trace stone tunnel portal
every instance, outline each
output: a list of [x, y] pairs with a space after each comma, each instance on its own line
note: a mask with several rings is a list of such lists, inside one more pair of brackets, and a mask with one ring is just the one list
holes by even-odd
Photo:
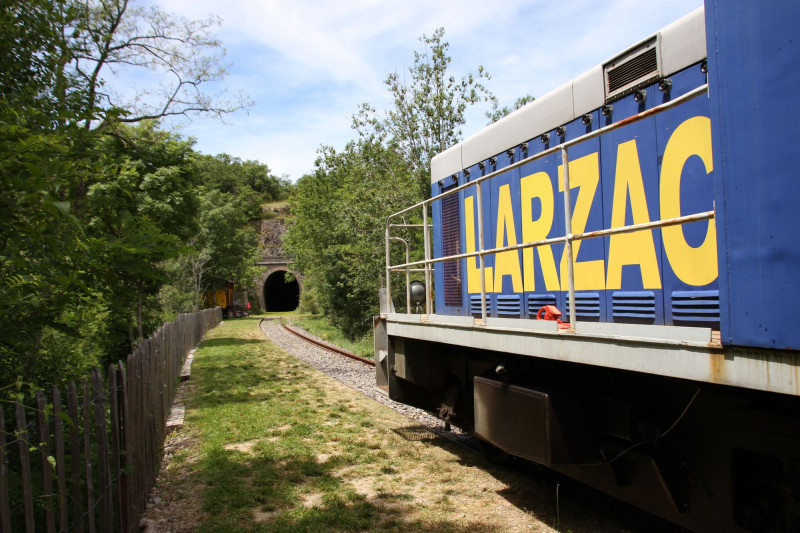
[[289, 281], [286, 280], [287, 270], [277, 270], [268, 276], [264, 283], [263, 293], [265, 308], [266, 312], [279, 312], [295, 310], [299, 304], [300, 288], [296, 279]]

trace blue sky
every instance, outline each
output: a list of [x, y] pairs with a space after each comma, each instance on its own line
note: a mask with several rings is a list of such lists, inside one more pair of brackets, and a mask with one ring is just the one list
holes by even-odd
[[[226, 118], [226, 124], [210, 119], [194, 119], [180, 128], [181, 135], [195, 137], [197, 150], [207, 154], [223, 153], [268, 164], [274, 173], [294, 180], [311, 171], [321, 143], [340, 149], [356, 134], [350, 127], [351, 117], [360, 103], [368, 102], [379, 110], [390, 108], [391, 100], [383, 81], [390, 72], [405, 72], [413, 62], [413, 51], [421, 50], [420, 35], [429, 35], [443, 25], [454, 75], [461, 76], [483, 65], [493, 78], [485, 84], [505, 105], [511, 105], [516, 98], [528, 94], [539, 97], [702, 5], [702, 0], [672, 0], [668, 2], [637, 0], [492, 0], [431, 1], [417, 0], [240, 0], [152, 0], [164, 10], [190, 18], [203, 18], [212, 13], [223, 19], [217, 34], [227, 51], [226, 61], [232, 64], [225, 84], [229, 91], [244, 91], [255, 104]], [[486, 125], [486, 105], [473, 108], [462, 131], [466, 137]]]

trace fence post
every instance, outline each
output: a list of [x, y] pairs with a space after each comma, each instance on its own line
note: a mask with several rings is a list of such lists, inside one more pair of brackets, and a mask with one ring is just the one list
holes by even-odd
[[83, 452], [85, 468], [86, 489], [87, 499], [87, 518], [89, 533], [95, 533], [94, 492], [94, 485], [91, 455], [91, 425], [89, 389], [89, 385], [87, 380], [83, 380], [82, 385], [82, 412], [83, 442], [84, 448]]
[[109, 471], [108, 440], [104, 391], [100, 370], [96, 367], [91, 370], [94, 410], [94, 419], [96, 450], [98, 495], [98, 514], [99, 528], [102, 533], [110, 532], [112, 526], [111, 515], [111, 485]]
[[59, 532], [66, 532], [68, 529], [68, 519], [66, 481], [65, 449], [62, 414], [62, 400], [60, 391], [57, 387], [53, 387], [53, 410], [54, 432], [54, 440], [56, 467], [59, 516]]
[[83, 510], [82, 494], [81, 485], [81, 456], [79, 430], [81, 426], [79, 422], [77, 391], [75, 383], [71, 381], [68, 386], [67, 397], [67, 401], [68, 415], [72, 422], [72, 426], [70, 432], [70, 445], [73, 510], [75, 526], [74, 531], [84, 531]]
[[26, 530], [29, 533], [33, 533], [35, 529], [33, 507], [33, 500], [29, 448], [30, 445], [25, 414], [23, 405], [19, 399], [16, 403], [16, 411], [17, 435], [23, 488], [24, 510], [25, 514]]
[[6, 452], [6, 436], [4, 414], [2, 409], [0, 409], [0, 530], [4, 533], [11, 533], [10, 512], [10, 505], [8, 481], [8, 477], [9, 463]]
[[50, 461], [50, 449], [51, 447], [49, 422], [46, 415], [46, 399], [42, 390], [36, 390], [35, 397], [38, 414], [39, 436], [39, 447], [42, 473], [42, 490], [45, 503], [45, 518], [46, 530], [50, 533], [55, 533], [55, 517], [53, 509], [52, 486], [52, 471]]

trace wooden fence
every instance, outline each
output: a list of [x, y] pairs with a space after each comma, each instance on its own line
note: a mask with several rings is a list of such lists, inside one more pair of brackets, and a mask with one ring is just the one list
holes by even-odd
[[110, 365], [105, 382], [100, 370], [95, 368], [79, 387], [70, 382], [65, 395], [54, 387], [50, 401], [42, 390], [35, 394], [35, 407], [16, 403], [13, 421], [6, 422], [0, 409], [0, 532], [35, 531], [59, 532], [74, 531], [132, 533], [139, 530], [139, 522], [161, 461], [167, 419], [184, 357], [197, 345], [208, 330], [222, 321], [220, 307], [191, 314], [180, 315], [176, 321], [165, 324], [150, 338], [142, 342], [127, 358], [127, 362]]

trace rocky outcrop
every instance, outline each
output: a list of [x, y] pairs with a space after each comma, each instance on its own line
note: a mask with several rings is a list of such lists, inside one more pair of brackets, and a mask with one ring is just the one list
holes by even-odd
[[262, 258], [273, 257], [283, 257], [285, 255], [282, 249], [282, 237], [286, 230], [286, 222], [282, 219], [266, 220], [256, 221], [259, 238], [260, 249]]

